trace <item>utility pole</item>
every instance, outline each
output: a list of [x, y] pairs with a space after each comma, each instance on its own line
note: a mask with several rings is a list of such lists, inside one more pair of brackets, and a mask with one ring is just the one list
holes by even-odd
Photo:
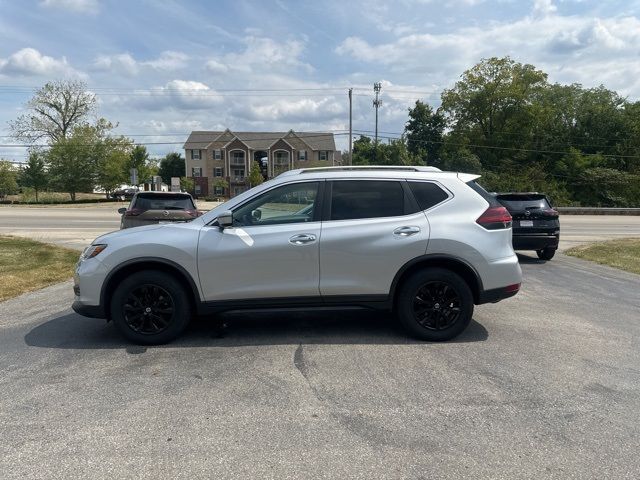
[[349, 165], [352, 165], [352, 110], [352, 92], [353, 88], [349, 88], [348, 94], [349, 100]]
[[379, 94], [381, 90], [381, 84], [381, 82], [374, 83], [375, 100], [373, 101], [373, 105], [375, 108], [375, 142], [377, 145], [378, 135], [378, 109], [382, 104], [382, 100], [379, 100]]

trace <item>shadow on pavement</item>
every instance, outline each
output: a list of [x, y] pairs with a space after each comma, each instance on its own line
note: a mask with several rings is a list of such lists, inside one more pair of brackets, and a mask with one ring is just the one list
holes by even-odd
[[[228, 325], [223, 337], [219, 338], [213, 322], [202, 319], [195, 320], [181, 337], [167, 346], [172, 348], [179, 347], [201, 347], [205, 346], [222, 347], [299, 344], [376, 344], [409, 345], [426, 343], [407, 337], [393, 318], [387, 313], [362, 310], [358, 311], [304, 312], [271, 312], [229, 313], [220, 316]], [[133, 354], [145, 352], [146, 348], [130, 344], [121, 338], [112, 324], [101, 320], [84, 318], [73, 312], [50, 320], [32, 329], [24, 338], [27, 345], [46, 348], [75, 349], [124, 349]], [[468, 328], [458, 337], [448, 343], [463, 343], [483, 341], [488, 338], [488, 331], [473, 319]]]

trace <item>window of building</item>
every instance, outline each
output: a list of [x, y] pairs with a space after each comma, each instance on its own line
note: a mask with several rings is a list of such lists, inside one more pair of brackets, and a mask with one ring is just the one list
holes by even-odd
[[201, 177], [202, 175], [202, 167], [192, 167], [192, 177]]
[[217, 186], [215, 186], [214, 189], [214, 194], [217, 195], [223, 195], [224, 191], [223, 187]]
[[201, 194], [201, 185], [197, 184], [194, 187], [194, 193], [197, 195]]
[[306, 161], [307, 159], [307, 154], [306, 150], [300, 150], [298, 153], [298, 160], [301, 161]]
[[324, 161], [328, 160], [329, 158], [329, 152], [327, 151], [319, 151], [319, 160]]
[[220, 167], [215, 167], [214, 170], [214, 176], [217, 177], [222, 177], [223, 175], [223, 169]]
[[236, 168], [237, 169], [233, 169], [233, 177], [236, 179], [243, 179], [245, 175], [245, 170]]
[[289, 152], [280, 150], [281, 151], [275, 151], [273, 155], [274, 161], [273, 170], [273, 176], [276, 176], [285, 171], [289, 170], [289, 163], [290, 161]]
[[231, 152], [230, 153], [230, 161], [232, 165], [244, 165], [245, 163], [245, 151], [235, 150]]
[[201, 154], [200, 150], [192, 150], [192, 159], [195, 160], [200, 160], [201, 158]]
[[215, 149], [214, 152], [214, 159], [218, 160], [221, 159], [221, 150], [219, 149]]
[[331, 208], [330, 220], [337, 220], [356, 219], [401, 216], [405, 214], [404, 191], [400, 182], [392, 181], [349, 180], [347, 181], [334, 181], [332, 185]]
[[309, 222], [314, 220], [315, 205], [317, 197], [318, 182], [307, 182], [281, 186], [273, 189], [251, 200], [233, 211], [234, 226], [251, 226]]

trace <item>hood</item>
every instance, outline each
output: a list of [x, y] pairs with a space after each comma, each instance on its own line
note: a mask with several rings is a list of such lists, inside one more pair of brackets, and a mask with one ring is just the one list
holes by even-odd
[[91, 244], [102, 243], [108, 243], [109, 241], [129, 235], [136, 234], [140, 232], [146, 231], [157, 230], [169, 226], [168, 224], [152, 224], [143, 226], [114, 231], [100, 236], [95, 239]]

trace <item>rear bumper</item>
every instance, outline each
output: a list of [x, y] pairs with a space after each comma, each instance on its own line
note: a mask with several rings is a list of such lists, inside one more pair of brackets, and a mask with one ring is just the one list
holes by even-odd
[[99, 318], [103, 319], [106, 318], [104, 310], [100, 305], [95, 306], [93, 305], [86, 305], [77, 300], [73, 302], [72, 307], [73, 310], [80, 315], [91, 318]]
[[516, 289], [500, 288], [495, 289], [487, 290], [480, 292], [477, 304], [494, 303], [498, 302], [507, 298], [514, 296], [519, 292], [520, 286]]
[[518, 235], [514, 233], [512, 241], [514, 250], [540, 250], [546, 248], [550, 248], [557, 249], [559, 242], [559, 235], [539, 234]]

